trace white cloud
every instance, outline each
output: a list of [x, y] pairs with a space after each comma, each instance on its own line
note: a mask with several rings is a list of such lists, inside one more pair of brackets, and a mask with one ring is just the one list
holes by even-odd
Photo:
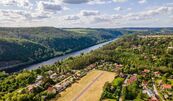
[[93, 4], [91, 5], [96, 4], [100, 4], [111, 3], [113, 1], [111, 0], [89, 0], [91, 1], [87, 4]]
[[100, 23], [107, 22], [111, 21], [111, 19], [107, 17], [103, 16], [94, 16], [92, 20], [90, 21], [93, 23]]
[[112, 15], [112, 19], [115, 20], [126, 20], [130, 21], [134, 20], [136, 21], [151, 20], [155, 19], [159, 16], [163, 16], [167, 14], [170, 14], [170, 16], [173, 12], [173, 7], [169, 7], [163, 6], [164, 7], [159, 7], [157, 8], [144, 11], [140, 12], [133, 13], [123, 14], [125, 15], [118, 14]]
[[85, 16], [92, 16], [99, 15], [101, 13], [99, 11], [93, 10], [81, 10], [80, 13], [80, 15]]
[[129, 0], [112, 0], [115, 2], [119, 3], [123, 2], [127, 2]]
[[160, 7], [153, 9], [151, 9], [146, 11], [135, 13], [130, 13], [125, 16], [125, 18], [129, 19], [130, 20], [146, 20], [156, 17], [154, 16], [158, 16], [162, 15], [162, 16], [166, 14], [170, 14], [173, 13], [173, 7], [169, 7], [163, 6], [164, 7]]
[[92, 4], [101, 4], [110, 3], [113, 1], [111, 0], [52, 0], [59, 3], [75, 4], [81, 4], [85, 3]]
[[116, 11], [131, 11], [133, 9], [131, 8], [127, 8], [117, 7], [113, 9]]
[[61, 2], [66, 3], [73, 4], [77, 4], [86, 3], [90, 1], [91, 0], [60, 0]]
[[11, 18], [16, 18], [20, 17], [24, 18], [29, 16], [27, 12], [20, 10], [0, 10], [0, 14], [3, 16], [5, 16]]
[[32, 5], [29, 0], [1, 0], [0, 3], [1, 4], [7, 6], [12, 6], [10, 5], [15, 6], [26, 8], [31, 8]]
[[63, 8], [65, 7], [61, 7], [63, 6], [57, 3], [49, 2], [40, 1], [40, 3], [39, 1], [37, 7], [38, 5], [37, 9], [40, 11], [45, 12], [51, 12], [55, 13], [60, 11], [65, 9]]
[[124, 9], [121, 7], [117, 7], [113, 9], [116, 11], [120, 11]]
[[[90, 27], [91, 25], [95, 27], [99, 26], [103, 26], [110, 27], [106, 25], [108, 25], [112, 26], [116, 23], [128, 25], [128, 23], [133, 22], [134, 26], [137, 22], [138, 24], [143, 22], [144, 26], [147, 22], [151, 22], [155, 20], [153, 19], [162, 19], [168, 17], [170, 21], [171, 17], [172, 17], [173, 11], [172, 3], [161, 4], [164, 6], [158, 5], [154, 6], [146, 5], [146, 7], [141, 7], [141, 9], [137, 10], [134, 9], [138, 8], [142, 5], [135, 5], [130, 2], [129, 5], [120, 4], [120, 5], [115, 3], [121, 3], [126, 2], [131, 0], [0, 0], [0, 5], [2, 6], [0, 10], [0, 19], [1, 23], [6, 22], [11, 22], [10, 24], [6, 23], [5, 23], [0, 26], [7, 25], [7, 26], [12, 24], [11, 23], [23, 26], [27, 25], [27, 23], [35, 26], [35, 24], [39, 26], [39, 25], [44, 24], [44, 25], [61, 26], [61, 25], [66, 27], [66, 24], [73, 26], [73, 25]], [[147, 2], [149, 0], [136, 0], [138, 4], [139, 3], [142, 4]], [[114, 9], [115, 11], [113, 12], [118, 13], [113, 15], [112, 11]], [[22, 21], [22, 23], [16, 23], [14, 22], [19, 22], [17, 21]], [[166, 21], [167, 19], [163, 19], [162, 22]], [[79, 4], [77, 5], [71, 5], [73, 4]], [[95, 5], [97, 4], [103, 4], [101, 5]], [[76, 14], [75, 13], [75, 12], [80, 12]], [[66, 12], [67, 9], [71, 9], [67, 11]], [[110, 8], [112, 7], [116, 7], [115, 8]], [[87, 7], [89, 7], [88, 11]], [[109, 6], [110, 4], [110, 7], [106, 7]], [[119, 11], [119, 12], [114, 12], [117, 11]], [[71, 8], [66, 8], [69, 7]], [[102, 8], [105, 7], [107, 8]], [[84, 9], [86, 10], [81, 10]]]
[[127, 11], [131, 11], [133, 9], [131, 8], [127, 8]]
[[79, 20], [81, 18], [79, 16], [75, 15], [69, 15], [65, 17], [65, 20]]
[[112, 15], [112, 19], [122, 19], [123, 17], [123, 16], [119, 14], [114, 14], [116, 15]]
[[147, 2], [147, 0], [139, 0], [138, 3], [142, 4]]
[[151, 16], [160, 15], [167, 14], [171, 12], [173, 12], [173, 7], [168, 7], [165, 6], [161, 7], [147, 11], [146, 12], [142, 12], [141, 15], [147, 16]]
[[40, 20], [52, 17], [47, 13], [43, 13], [33, 12], [34, 13], [24, 11], [22, 10], [0, 10], [1, 20], [5, 20], [4, 21], [8, 20], [9, 21], [15, 19], [15, 21], [31, 21]]

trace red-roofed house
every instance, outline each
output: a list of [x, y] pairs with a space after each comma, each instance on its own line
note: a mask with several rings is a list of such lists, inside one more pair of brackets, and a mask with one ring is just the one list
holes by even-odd
[[129, 85], [130, 84], [131, 84], [137, 80], [137, 77], [135, 76], [131, 76], [129, 80], [127, 81]]
[[142, 84], [142, 86], [147, 86], [148, 84], [148, 82], [147, 81], [143, 81]]
[[122, 68], [124, 66], [121, 64], [115, 64], [115, 67], [118, 68]]
[[161, 73], [158, 71], [153, 73], [155, 74], [154, 75], [157, 77], [159, 77]]
[[163, 87], [163, 89], [172, 89], [172, 86], [169, 84], [165, 84], [161, 87]]
[[145, 70], [142, 72], [147, 73], [149, 73], [151, 71], [147, 69], [143, 69]]
[[51, 94], [56, 94], [56, 89], [53, 87], [48, 87], [47, 92]]
[[88, 66], [91, 68], [92, 69], [96, 67], [96, 64], [92, 64]]
[[152, 98], [148, 101], [159, 101], [156, 97], [152, 96], [154, 97], [150, 97]]

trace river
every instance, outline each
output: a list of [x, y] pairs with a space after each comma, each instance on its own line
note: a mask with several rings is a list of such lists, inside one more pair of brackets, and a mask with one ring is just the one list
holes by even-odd
[[25, 69], [30, 70], [36, 69], [44, 65], [51, 65], [58, 61], [60, 61], [69, 57], [72, 57], [81, 55], [82, 53], [86, 54], [84, 53], [88, 53], [92, 51], [93, 50], [95, 50], [107, 44], [116, 40], [116, 39], [109, 41], [95, 45], [81, 50], [67, 54], [63, 55], [64, 56], [59, 56], [48, 60], [46, 61], [41, 62], [36, 64], [31, 65], [25, 68]]

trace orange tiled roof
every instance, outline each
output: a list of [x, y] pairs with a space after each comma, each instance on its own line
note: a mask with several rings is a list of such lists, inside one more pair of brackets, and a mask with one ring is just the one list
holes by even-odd
[[150, 70], [146, 69], [144, 69], [145, 74], [146, 73], [150, 72]]
[[51, 92], [55, 89], [52, 87], [48, 87], [47, 91], [50, 92]]
[[156, 74], [162, 74], [159, 72], [153, 72]]
[[152, 97], [149, 101], [159, 101], [156, 97]]
[[163, 88], [167, 89], [171, 89], [173, 87], [169, 84], [165, 84], [164, 83]]
[[135, 76], [134, 76], [130, 77], [130, 79], [128, 81], [128, 83], [132, 83], [137, 80], [137, 77]]

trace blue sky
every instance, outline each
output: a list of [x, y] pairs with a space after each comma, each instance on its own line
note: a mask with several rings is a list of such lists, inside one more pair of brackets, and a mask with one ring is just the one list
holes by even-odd
[[66, 27], [81, 27], [108, 28], [131, 27], [173, 27], [173, 0], [0, 0], [0, 27], [28, 27], [43, 26]]

